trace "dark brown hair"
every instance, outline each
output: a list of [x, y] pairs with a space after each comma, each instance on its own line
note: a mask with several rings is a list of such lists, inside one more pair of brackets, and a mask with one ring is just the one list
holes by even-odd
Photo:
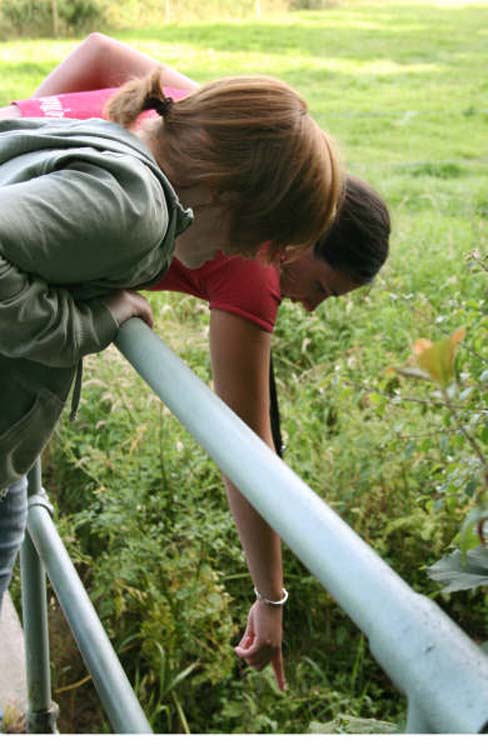
[[343, 195], [333, 225], [321, 240], [316, 243], [314, 251], [316, 257], [327, 262], [333, 268], [344, 273], [353, 280], [361, 284], [371, 282], [388, 257], [391, 224], [388, 209], [383, 199], [369, 184], [351, 175], [346, 176]]
[[[342, 172], [333, 142], [309, 115], [305, 101], [285, 83], [266, 76], [225, 78], [209, 83], [185, 98], [162, 108], [164, 115], [154, 123], [155, 157], [176, 189], [204, 185], [210, 190], [214, 201], [224, 207], [230, 218], [230, 245], [235, 253], [253, 256], [266, 242], [266, 258], [273, 261], [281, 255], [297, 254], [316, 241], [332, 223], [342, 190]], [[161, 86], [161, 68], [144, 79], [130, 81], [109, 101], [106, 111], [109, 118], [127, 127], [133, 125], [141, 112], [157, 100], [166, 101]]]

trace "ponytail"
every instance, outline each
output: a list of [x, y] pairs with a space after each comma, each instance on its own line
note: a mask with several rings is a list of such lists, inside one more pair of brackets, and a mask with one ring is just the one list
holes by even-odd
[[253, 257], [266, 242], [268, 260], [273, 262], [282, 257], [300, 254], [326, 232], [333, 221], [342, 192], [342, 170], [333, 141], [309, 115], [306, 103], [298, 93], [281, 81], [263, 76], [224, 78], [205, 85], [176, 103], [164, 96], [161, 83], [162, 68], [157, 68], [148, 77], [126, 83], [109, 102], [106, 111], [108, 118], [126, 127], [133, 125], [144, 110], [154, 108], [162, 117], [152, 125], [151, 139], [154, 156], [176, 190], [203, 185], [227, 214], [229, 220], [230, 252]]
[[161, 79], [163, 68], [158, 66], [152, 73], [141, 79], [132, 79], [122, 86], [114, 96], [110, 98], [105, 107], [104, 114], [108, 119], [121, 125], [126, 128], [132, 126], [143, 111], [154, 109], [163, 117], [167, 117], [171, 111], [173, 100], [165, 95], [162, 88]]

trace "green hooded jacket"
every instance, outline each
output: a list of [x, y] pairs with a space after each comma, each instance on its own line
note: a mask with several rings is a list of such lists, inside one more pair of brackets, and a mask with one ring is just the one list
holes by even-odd
[[192, 212], [181, 207], [174, 189], [140, 140], [118, 125], [101, 120], [48, 122], [44, 118], [0, 121], [0, 491], [28, 471], [50, 437], [67, 398], [76, 369], [83, 356], [103, 349], [116, 337], [118, 326], [101, 298], [115, 289], [136, 289], [152, 285], [167, 271], [173, 254], [175, 238], [191, 224]]

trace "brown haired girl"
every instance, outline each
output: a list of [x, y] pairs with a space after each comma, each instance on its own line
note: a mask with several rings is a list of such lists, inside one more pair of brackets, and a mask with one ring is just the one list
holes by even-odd
[[[195, 218], [192, 226], [177, 240], [175, 255], [188, 267], [197, 267], [214, 256], [216, 251], [253, 257], [261, 250], [262, 256], [271, 261], [283, 255], [298, 254], [322, 235], [333, 219], [342, 188], [342, 176], [330, 139], [309, 115], [305, 101], [286, 84], [268, 77], [245, 77], [225, 78], [208, 84], [176, 102], [164, 95], [161, 80], [162, 68], [157, 69], [143, 80], [134, 80], [124, 85], [108, 104], [106, 112], [109, 119], [133, 130], [149, 148], [174, 187], [183, 203], [193, 208]], [[162, 117], [138, 121], [141, 111], [154, 108]]]
[[[388, 211], [381, 200], [369, 186], [353, 178], [348, 178], [342, 209], [325, 241], [310, 245], [304, 255], [292, 262], [271, 266], [221, 254], [198, 270], [190, 271], [174, 260], [168, 273], [157, 283], [157, 288], [181, 291], [206, 298], [211, 306], [210, 341], [215, 390], [268, 444], [272, 445], [269, 405], [268, 372], [272, 331], [281, 297], [292, 298], [311, 310], [329, 296], [343, 294], [373, 278], [386, 258], [389, 228]], [[141, 76], [154, 69], [155, 61], [117, 41], [99, 34], [92, 34], [43, 82], [37, 92], [43, 99], [22, 102], [19, 110], [12, 108], [10, 115], [65, 117], [98, 116], [107, 99], [107, 92], [87, 92], [122, 83], [130, 74]], [[270, 599], [280, 600], [283, 585], [278, 538], [234, 487], [228, 482], [227, 491], [256, 588]], [[259, 669], [271, 660], [280, 686], [285, 685], [281, 651], [281, 607], [271, 607], [261, 600], [252, 605], [246, 630], [237, 651], [251, 665]], [[197, 90], [197, 85], [179, 73], [165, 67], [161, 76], [163, 83], [189, 92]], [[86, 94], [54, 96], [79, 89]], [[148, 104], [166, 107], [159, 93], [159, 100]], [[176, 240], [184, 239], [191, 229]]]

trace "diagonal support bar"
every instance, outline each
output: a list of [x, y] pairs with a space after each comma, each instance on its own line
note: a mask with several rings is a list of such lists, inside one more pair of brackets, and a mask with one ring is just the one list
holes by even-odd
[[28, 521], [29, 535], [45, 568], [74, 636], [112, 726], [117, 733], [152, 733], [151, 728], [140, 706], [124, 671], [54, 525], [47, 508], [45, 494], [40, 493], [31, 497]]

